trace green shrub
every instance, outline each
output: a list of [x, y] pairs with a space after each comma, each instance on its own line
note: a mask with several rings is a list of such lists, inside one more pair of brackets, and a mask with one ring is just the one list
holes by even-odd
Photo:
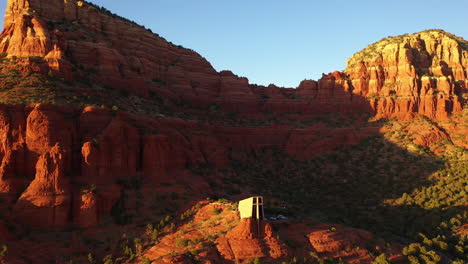
[[220, 208], [213, 208], [213, 213], [214, 215], [218, 215], [222, 213], [223, 210]]
[[0, 257], [4, 257], [7, 256], [8, 252], [8, 248], [7, 245], [3, 244], [2, 246], [1, 244], [0, 253]]
[[102, 262], [104, 263], [102, 264], [114, 264], [113, 258], [112, 254], [108, 254], [110, 255], [107, 255], [104, 257]]
[[133, 260], [136, 256], [133, 250], [129, 245], [128, 241], [123, 241], [121, 245], [122, 251], [123, 249], [123, 254], [127, 259], [127, 261], [129, 261]]
[[152, 262], [149, 258], [145, 257], [142, 257], [142, 262], [141, 260], [140, 264], [151, 264]]
[[392, 264], [392, 262], [387, 258], [385, 254], [382, 254], [380, 255], [376, 258], [375, 259], [372, 263], [373, 264]]
[[88, 263], [91, 264], [95, 264], [96, 262], [92, 253], [88, 253], [87, 258]]
[[182, 248], [187, 247], [189, 244], [189, 240], [185, 239], [177, 239], [176, 242], [176, 246]]

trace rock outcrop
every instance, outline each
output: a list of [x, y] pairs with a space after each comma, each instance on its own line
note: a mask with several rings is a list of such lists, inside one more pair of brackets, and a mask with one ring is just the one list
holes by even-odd
[[17, 58], [40, 57], [45, 65], [55, 74], [72, 81], [92, 81], [136, 95], [147, 97], [154, 93], [176, 101], [182, 100], [198, 107], [219, 106], [222, 110], [262, 119], [262, 112], [289, 114], [300, 112], [306, 115], [313, 116], [339, 112], [376, 114], [377, 118], [392, 117], [411, 119], [417, 114], [422, 114], [434, 119], [447, 119], [450, 114], [460, 112], [467, 88], [468, 42], [445, 32], [432, 30], [414, 34], [385, 39], [370, 46], [350, 58], [346, 70], [325, 75], [318, 81], [305, 80], [295, 89], [287, 89], [274, 86], [264, 87], [249, 84], [248, 79], [239, 77], [228, 71], [216, 72], [208, 61], [195, 52], [173, 44], [144, 28], [84, 1], [9, 0], [5, 18], [5, 28], [0, 37], [0, 51]]
[[48, 151], [40, 156], [37, 162], [36, 169], [36, 174], [34, 179], [18, 200], [15, 205], [14, 211], [20, 222], [34, 226], [45, 227], [63, 227], [69, 223], [71, 204], [70, 179], [66, 174], [66, 169], [65, 165], [67, 153], [57, 144]]
[[218, 238], [216, 241], [217, 249], [220, 253], [223, 259], [233, 262], [240, 259], [269, 258], [278, 259], [288, 257], [288, 247], [276, 237], [273, 234], [272, 225], [262, 220], [258, 221], [251, 218], [246, 219], [241, 219], [240, 223], [233, 229], [227, 233], [225, 237]]
[[[375, 253], [385, 253], [396, 263], [405, 263], [399, 250], [399, 245], [385, 246], [384, 240], [379, 240], [372, 234], [363, 230], [322, 223], [318, 223], [308, 220], [299, 221], [295, 220], [277, 221], [270, 222], [265, 220], [258, 221], [250, 218], [239, 219], [239, 213], [232, 210], [232, 204], [208, 203], [203, 201], [191, 209], [199, 208], [191, 220], [178, 226], [177, 230], [163, 235], [158, 243], [144, 251], [143, 256], [159, 264], [168, 263], [189, 263], [194, 259], [201, 263], [251, 263], [257, 259], [265, 263], [281, 263], [295, 258], [309, 262], [318, 262], [330, 258], [340, 258], [347, 263], [372, 263]], [[217, 237], [214, 243], [205, 241], [213, 237]], [[133, 262], [138, 263], [139, 259]]]
[[[192, 122], [168, 119], [156, 122], [150, 119], [144, 119], [123, 113], [117, 113], [96, 107], [76, 108], [39, 104], [33, 107], [1, 106], [2, 130], [0, 139], [1, 145], [0, 196], [6, 201], [2, 206], [6, 208], [15, 203], [14, 215], [21, 221], [41, 227], [62, 227], [67, 224], [74, 223], [80, 226], [90, 226], [98, 223], [100, 216], [109, 215], [113, 206], [120, 199], [120, 188], [116, 183], [120, 181], [140, 177], [157, 185], [165, 182], [180, 181], [190, 181], [187, 168], [205, 165], [220, 169], [229, 167], [228, 148], [243, 150], [256, 149], [271, 146], [285, 146], [285, 151], [299, 159], [307, 159], [346, 144], [355, 144], [361, 139], [378, 133], [378, 129], [370, 128], [357, 133], [348, 129], [333, 130], [322, 126], [312, 127], [291, 132], [291, 126], [279, 127], [247, 128], [225, 128], [209, 125], [197, 125]], [[324, 133], [331, 135], [326, 138], [319, 136]], [[31, 221], [37, 216], [40, 221]]]
[[[176, 126], [170, 122], [156, 124], [150, 120], [137, 120], [123, 113], [113, 114], [108, 110], [89, 107], [82, 110], [78, 108], [67, 108], [44, 104], [39, 104], [34, 107], [1, 106], [0, 118], [3, 123], [0, 140], [1, 144], [0, 196], [5, 199], [2, 208], [14, 204], [14, 216], [18, 221], [40, 227], [62, 227], [71, 223], [76, 223], [80, 226], [90, 226], [98, 224], [99, 215], [108, 215], [112, 207], [120, 197], [120, 187], [116, 184], [118, 181], [140, 177], [156, 184], [171, 180], [170, 173], [186, 170], [189, 163], [193, 165], [211, 163], [221, 168], [227, 166], [227, 154], [215, 139], [207, 139], [196, 137], [193, 143], [181, 141]], [[146, 131], [156, 128], [168, 134], [148, 135]], [[189, 124], [178, 122], [177, 126], [185, 126]], [[172, 156], [180, 156], [173, 160]]]
[[[453, 141], [456, 145], [467, 147], [467, 122], [442, 122], [441, 126], [431, 123], [446, 120], [461, 112], [468, 97], [468, 42], [446, 32], [435, 30], [385, 39], [350, 57], [346, 70], [323, 75], [319, 81], [303, 80], [296, 89], [255, 85], [229, 71], [216, 72], [209, 62], [194, 51], [173, 44], [143, 27], [84, 1], [74, 0], [8, 0], [4, 28], [0, 36], [0, 63], [10, 62], [0, 65], [0, 73], [11, 71], [16, 83], [21, 76], [37, 75], [44, 77], [39, 83], [52, 89], [54, 98], [66, 94], [60, 103], [42, 103], [25, 106], [0, 104], [0, 212], [8, 212], [0, 224], [0, 238], [14, 239], [4, 222], [34, 227], [59, 229], [70, 226], [87, 229], [98, 226], [108, 216], [128, 218], [118, 210], [131, 211], [132, 216], [151, 210], [152, 214], [176, 213], [177, 199], [195, 200], [232, 181], [222, 170], [230, 166], [229, 156], [235, 152], [246, 153], [274, 147], [299, 160], [308, 160], [346, 145], [358, 144], [362, 139], [381, 134], [381, 125], [367, 122], [369, 117], [410, 120], [421, 114], [430, 125], [409, 127], [413, 144], [435, 149], [438, 142]], [[371, 263], [374, 253], [386, 253], [394, 261], [402, 261], [399, 249], [373, 244], [374, 236], [363, 230], [310, 222], [287, 226], [249, 219], [238, 220], [238, 215], [222, 203], [213, 203], [202, 208], [193, 218], [198, 226], [181, 221], [178, 232], [163, 220], [159, 226], [164, 237], [143, 255], [156, 259], [154, 263], [191, 263], [188, 247], [199, 252], [198, 257], [208, 263], [241, 263], [260, 258], [275, 262], [295, 256], [310, 257], [310, 251], [324, 257], [341, 258], [352, 263]], [[91, 103], [85, 100], [100, 96], [113, 99], [110, 105]], [[33, 81], [18, 88], [21, 93], [27, 93], [39, 85]], [[111, 104], [121, 101], [133, 109], [123, 108]], [[19, 95], [2, 91], [4, 97]], [[143, 197], [154, 199], [142, 204]], [[272, 229], [282, 227], [281, 235]], [[141, 188], [142, 181], [150, 187]], [[467, 119], [461, 115], [452, 118]]]
[[74, 220], [76, 225], [79, 227], [85, 228], [90, 227], [94, 227], [98, 225], [100, 216], [99, 199], [98, 195], [92, 190], [84, 190], [78, 198], [77, 204], [78, 204], [77, 216]]
[[[0, 105], [0, 197], [4, 202], [0, 209], [13, 205], [14, 218], [23, 223], [41, 227], [63, 227], [71, 222], [82, 227], [96, 226], [102, 215], [108, 215], [120, 196], [118, 181], [142, 177], [153, 184], [189, 178], [188, 168], [204, 165], [220, 169], [229, 166], [228, 149], [249, 150], [277, 145], [296, 159], [309, 159], [344, 145], [356, 144], [362, 139], [379, 133], [379, 127], [366, 127], [361, 129], [332, 127], [319, 122], [300, 128], [293, 123], [339, 113], [346, 117], [363, 113], [375, 115], [376, 119], [387, 118], [411, 119], [420, 114], [435, 120], [444, 120], [461, 111], [468, 88], [468, 42], [443, 31], [432, 30], [382, 40], [352, 56], [345, 71], [326, 74], [319, 81], [305, 80], [295, 89], [286, 89], [271, 85], [266, 87], [249, 84], [248, 80], [229, 71], [216, 72], [208, 61], [195, 52], [175, 45], [144, 28], [84, 1], [8, 0], [3, 32], [0, 36], [0, 52], [22, 61], [22, 67], [34, 71], [45, 72], [79, 84], [84, 80], [144, 98], [156, 93], [181, 111], [185, 111], [184, 101], [191, 105], [191, 110], [197, 116], [224, 118], [230, 114], [256, 121], [278, 116], [284, 118], [256, 128], [234, 127], [168, 118], [155, 119], [148, 116], [137, 117], [126, 113], [94, 107], [70, 107], [42, 104], [34, 106]], [[427, 146], [449, 137], [449, 133], [435, 127], [414, 139], [417, 144]], [[282, 252], [268, 233], [268, 224], [263, 231], [272, 251]], [[234, 252], [230, 258], [243, 258]], [[264, 255], [266, 249], [257, 247]]]
[[411, 119], [416, 114], [421, 114], [434, 119], [443, 120], [448, 118], [449, 114], [461, 112], [463, 96], [467, 92], [468, 82], [468, 42], [451, 34], [438, 30], [428, 30], [414, 34], [387, 38], [371, 45], [367, 48], [357, 53], [350, 58], [345, 72], [350, 78], [355, 94], [368, 98], [378, 118], [383, 117], [395, 117], [401, 119]]
[[[121, 89], [127, 89], [134, 94], [147, 94], [148, 88], [169, 85], [174, 90], [188, 95], [198, 93], [208, 93], [213, 92], [220, 80], [216, 72], [207, 61], [193, 51], [173, 45], [142, 27], [114, 15], [109, 12], [104, 12], [97, 7], [83, 1], [9, 0], [5, 17], [4, 30], [1, 36], [0, 50], [9, 56], [24, 57], [38, 56], [44, 58], [51, 69], [71, 80], [77, 80], [83, 77], [89, 77], [92, 71], [96, 73], [94, 77], [100, 76], [99, 81]], [[192, 86], [199, 82], [199, 86], [196, 90]]]

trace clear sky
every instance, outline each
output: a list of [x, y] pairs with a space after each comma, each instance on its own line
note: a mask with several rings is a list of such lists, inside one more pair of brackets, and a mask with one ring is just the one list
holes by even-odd
[[[241, 76], [248, 77], [251, 83], [267, 85], [273, 83], [280, 86], [296, 87], [302, 79], [317, 79], [324, 73], [344, 69], [346, 61], [352, 54], [387, 36], [418, 32], [426, 29], [439, 28], [468, 39], [468, 0], [394, 0], [390, 1], [372, 0], [329, 0], [325, 1], [303, 0], [237, 0], [233, 1], [221, 0], [91, 0], [96, 4], [103, 6], [115, 13], [128, 18], [151, 29], [172, 42], [193, 49], [209, 60], [218, 71], [228, 69]], [[7, 0], [0, 0], [1, 22]]]

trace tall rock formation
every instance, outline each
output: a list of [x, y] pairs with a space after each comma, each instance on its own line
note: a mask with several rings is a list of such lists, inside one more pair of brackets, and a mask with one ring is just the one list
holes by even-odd
[[1, 34], [0, 51], [19, 58], [40, 57], [44, 59], [43, 63], [55, 73], [69, 80], [95, 82], [133, 94], [145, 97], [155, 93], [175, 101], [183, 100], [197, 107], [207, 107], [216, 103], [225, 111], [238, 113], [250, 117], [261, 118], [260, 112], [269, 111], [276, 113], [301, 113], [309, 115], [320, 115], [337, 112], [346, 113], [367, 112], [382, 117], [412, 118], [416, 114], [422, 114], [434, 119], [446, 119], [452, 113], [460, 112], [462, 105], [461, 97], [466, 91], [467, 83], [468, 43], [462, 39], [442, 31], [432, 30], [410, 35], [388, 38], [373, 44], [350, 58], [346, 69], [343, 73], [337, 72], [326, 75], [319, 81], [303, 81], [296, 90], [251, 85], [246, 78], [241, 78], [228, 71], [216, 72], [208, 61], [195, 52], [173, 44], [143, 27], [84, 1], [9, 0], [5, 18], [5, 28]]
[[280, 237], [274, 237], [272, 225], [263, 221], [258, 222], [250, 218], [245, 219], [241, 219], [240, 223], [223, 237], [217, 239], [216, 241], [217, 249], [222, 257], [222, 258], [233, 262], [239, 259], [250, 259], [268, 257], [275, 259], [282, 258], [288, 256], [288, 247], [278, 239]]
[[349, 75], [355, 94], [368, 98], [378, 117], [394, 117], [407, 119], [411, 118], [416, 114], [421, 114], [434, 119], [447, 119], [450, 113], [456, 113], [462, 110], [463, 95], [467, 93], [468, 81], [468, 42], [449, 33], [439, 30], [428, 30], [419, 33], [386, 38], [353, 55], [348, 61], [345, 73]]
[[35, 226], [44, 227], [63, 227], [69, 223], [70, 217], [71, 202], [70, 181], [66, 174], [66, 167], [65, 163], [67, 159], [64, 157], [69, 153], [63, 152], [65, 151], [57, 144], [39, 157], [36, 167], [36, 174], [34, 179], [18, 200], [14, 208], [15, 214], [21, 222]]
[[[208, 61], [193, 51], [173, 44], [143, 27], [84, 1], [70, 0], [8, 0], [3, 31], [0, 36], [0, 51], [27, 75], [31, 72], [49, 73], [57, 83], [43, 83], [56, 86], [54, 92], [59, 93], [66, 91], [72, 97], [111, 97], [110, 90], [123, 94], [114, 101], [135, 103], [137, 116], [120, 111], [92, 107], [39, 104], [34, 106], [0, 105], [0, 198], [6, 202], [1, 208], [16, 203], [14, 207], [18, 219], [26, 221], [40, 215], [37, 225], [60, 227], [70, 221], [84, 227], [95, 225], [100, 215], [108, 214], [120, 195], [116, 182], [141, 176], [155, 184], [176, 179], [173, 175], [188, 175], [188, 168], [202, 164], [218, 168], [229, 167], [228, 148], [246, 150], [257, 149], [267, 146], [278, 146], [297, 159], [309, 159], [319, 154], [379, 133], [378, 128], [366, 128], [356, 132], [350, 128], [340, 129], [315, 121], [339, 113], [347, 120], [350, 115], [365, 114], [382, 118], [412, 119], [418, 113], [439, 121], [462, 110], [468, 87], [468, 42], [446, 32], [435, 30], [385, 39], [352, 56], [345, 71], [326, 74], [319, 81], [305, 80], [294, 90], [271, 85], [266, 87], [249, 84], [248, 80], [229, 71], [216, 72]], [[171, 118], [144, 109], [155, 102], [149, 99], [156, 95], [162, 106], [176, 112]], [[31, 84], [21, 88], [25, 94], [33, 88]], [[190, 121], [173, 117], [183, 117], [190, 112]], [[98, 191], [88, 190], [94, 184], [101, 187]], [[237, 127], [225, 126], [229, 118]], [[68, 80], [67, 88], [60, 86]]]
[[[142, 178], [155, 184], [172, 180], [171, 173], [178, 173], [198, 164], [214, 164], [221, 168], [227, 166], [227, 155], [216, 139], [197, 138], [190, 142], [182, 142], [183, 135], [179, 134], [178, 129], [190, 130], [187, 123], [156, 122], [146, 119], [139, 119], [124, 113], [113, 113], [109, 110], [92, 107], [82, 109], [42, 104], [32, 107], [2, 105], [0, 111], [0, 121], [2, 125], [0, 131], [0, 196], [3, 202], [0, 210], [7, 210], [10, 205], [14, 206], [13, 215], [19, 222], [39, 227], [62, 227], [70, 223], [74, 223], [87, 227], [97, 224], [100, 215], [108, 215], [112, 207], [120, 198], [120, 188], [116, 183], [123, 180]], [[161, 131], [161, 135], [148, 135], [146, 131], [156, 129]]]
[[[214, 93], [220, 81], [219, 76], [207, 61], [193, 51], [173, 45], [142, 27], [114, 15], [84, 1], [9, 0], [6, 11], [4, 27], [1, 38], [0, 51], [8, 53], [8, 56], [24, 57], [39, 56], [45, 58], [49, 66], [55, 71], [71, 80], [93, 77], [106, 84], [122, 89], [127, 89], [132, 93], [144, 95], [150, 87], [166, 88], [166, 84], [170, 86], [172, 90], [189, 95]], [[192, 87], [197, 83], [197, 88]]]

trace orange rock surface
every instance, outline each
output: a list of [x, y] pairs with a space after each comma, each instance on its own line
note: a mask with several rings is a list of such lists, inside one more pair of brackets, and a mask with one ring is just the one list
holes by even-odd
[[[268, 222], [263, 220], [259, 221], [251, 219], [239, 219], [239, 213], [230, 209], [227, 204], [212, 203], [203, 205], [189, 223], [178, 226], [177, 231], [164, 234], [155, 245], [144, 252], [143, 256], [157, 263], [190, 263], [190, 255], [200, 263], [249, 263], [255, 259], [258, 259], [265, 263], [277, 263], [297, 257], [311, 258], [311, 251], [318, 257], [325, 259], [331, 257], [340, 258], [349, 263], [369, 263], [373, 261], [372, 252], [384, 252], [396, 263], [403, 263], [398, 245], [385, 249], [381, 242], [375, 242], [376, 238], [369, 232], [362, 230], [309, 221]], [[213, 244], [205, 240], [211, 236], [219, 236]], [[287, 245], [285, 241], [296, 246], [293, 248]], [[190, 252], [198, 252], [195, 256]]]
[[20, 58], [38, 56], [45, 59], [44, 63], [54, 72], [70, 80], [90, 79], [136, 95], [149, 96], [150, 91], [175, 99], [183, 99], [196, 106], [205, 107], [211, 104], [218, 104], [223, 110], [249, 116], [255, 116], [262, 111], [270, 111], [274, 113], [301, 113], [311, 115], [341, 112], [367, 112], [382, 117], [413, 118], [415, 114], [422, 114], [434, 119], [445, 120], [450, 114], [460, 112], [464, 94], [467, 90], [468, 48], [454, 36], [441, 31], [427, 31], [415, 34], [385, 39], [352, 56], [345, 71], [324, 75], [319, 81], [304, 81], [295, 89], [286, 89], [273, 86], [265, 87], [250, 85], [247, 79], [239, 77], [229, 71], [216, 72], [208, 61], [195, 52], [175, 45], [141, 27], [81, 1], [9, 0], [5, 18], [5, 28], [1, 35], [0, 50], [7, 53], [9, 57], [15, 56]]
[[[10, 202], [15, 203], [15, 216], [27, 223], [44, 227], [61, 227], [71, 222], [84, 223], [83, 225], [97, 224], [96, 218], [101, 214], [108, 215], [112, 206], [120, 196], [119, 188], [116, 184], [118, 180], [138, 177], [142, 175], [153, 183], [168, 181], [172, 172], [186, 169], [186, 164], [196, 164], [211, 163], [221, 168], [227, 166], [227, 157], [224, 148], [213, 138], [195, 136], [193, 142], [180, 141], [181, 135], [171, 122], [155, 124], [149, 120], [132, 120], [133, 117], [123, 114], [112, 116], [109, 112], [91, 108], [79, 109], [64, 109], [58, 106], [40, 104], [32, 108], [4, 107], [2, 112], [4, 117], [2, 144], [3, 148], [2, 167], [0, 182], [2, 196], [11, 198]], [[145, 135], [145, 125], [150, 129], [156, 125], [163, 131], [168, 135]], [[82, 193], [76, 189], [77, 184], [90, 189], [92, 185], [99, 187], [98, 193]], [[78, 214], [71, 214], [73, 201], [79, 204]], [[17, 202], [12, 197], [27, 186]], [[135, 127], [134, 123], [140, 123], [141, 129]], [[87, 214], [91, 217], [89, 221], [85, 219]], [[12, 121], [11, 116], [18, 117]]]
[[388, 38], [373, 44], [349, 58], [345, 72], [349, 77], [354, 88], [353, 93], [369, 98], [372, 106], [378, 117], [396, 117], [400, 119], [410, 119], [417, 113], [435, 119], [441, 120], [448, 119], [449, 113], [457, 113], [461, 111], [462, 95], [466, 93], [468, 68], [468, 50], [465, 44], [455, 36], [442, 31], [430, 30], [419, 33]]
[[36, 174], [34, 179], [16, 202], [14, 210], [16, 217], [22, 222], [30, 225], [44, 227], [63, 227], [68, 223], [71, 204], [71, 196], [69, 182], [70, 179], [66, 176], [66, 171], [65, 164], [67, 152], [62, 149], [59, 144], [57, 144], [39, 157], [36, 167]]
[[[303, 81], [296, 90], [274, 87], [251, 86], [246, 78], [241, 78], [228, 71], [217, 73], [206, 60], [193, 51], [178, 47], [143, 28], [104, 12], [87, 3], [78, 1], [9, 0], [5, 18], [5, 27], [1, 35], [0, 50], [7, 53], [9, 57], [43, 57], [48, 67], [69, 80], [78, 80], [93, 71], [97, 81], [144, 96], [150, 91], [158, 91], [170, 98], [178, 97], [192, 100], [194, 104], [216, 103], [224, 110], [252, 116], [264, 111], [280, 114], [301, 113], [305, 116], [318, 116], [328, 113], [370, 112], [379, 117], [413, 118], [416, 113], [435, 119], [445, 119], [461, 110], [461, 95], [466, 93], [468, 51], [456, 38], [444, 32], [432, 31], [389, 39], [376, 43], [350, 58], [346, 70], [325, 75], [318, 81]], [[39, 104], [33, 108], [17, 106], [2, 106], [0, 110], [0, 138], [1, 142], [0, 193], [10, 203], [15, 203], [17, 217], [26, 221], [37, 214], [44, 218], [33, 224], [52, 227], [63, 226], [69, 222], [96, 224], [99, 215], [108, 213], [119, 195], [114, 193], [116, 180], [141, 174], [156, 183], [171, 179], [171, 171], [183, 169], [188, 165], [210, 163], [219, 169], [228, 166], [226, 147], [255, 149], [266, 146], [283, 146], [288, 153], [300, 159], [307, 159], [346, 144], [354, 144], [365, 138], [378, 133], [379, 128], [367, 128], [358, 132], [351, 129], [331, 129], [318, 126], [293, 130], [289, 127], [236, 128], [207, 126], [202, 128], [212, 132], [207, 136], [190, 136], [191, 142], [186, 141], [187, 135], [173, 128], [180, 125], [192, 128], [193, 124], [184, 122], [175, 125], [174, 121], [145, 121], [143, 126], [150, 129], [157, 127], [166, 131], [159, 135], [150, 135], [130, 123], [132, 118], [124, 114], [113, 115], [111, 111], [88, 107], [82, 110]], [[414, 142], [426, 146], [449, 136], [442, 131], [434, 129], [418, 136]], [[83, 185], [106, 185], [97, 196], [83, 195], [69, 186], [73, 174], [73, 182]], [[69, 214], [77, 208], [69, 208], [74, 200], [82, 204], [84, 212]], [[77, 29], [84, 30], [83, 35], [78, 38]], [[91, 221], [81, 219], [90, 213]], [[21, 193], [18, 202], [12, 198]]]
[[[303, 80], [296, 89], [253, 85], [244, 77], [240, 77], [229, 71], [216, 72], [209, 62], [194, 51], [173, 44], [144, 28], [83, 1], [67, 0], [8, 0], [3, 31], [0, 35], [0, 50], [11, 60], [18, 60], [19, 72], [34, 72], [72, 83], [71, 87], [56, 87], [81, 96], [80, 84], [87, 82], [123, 94], [118, 100], [132, 103], [129, 97], [144, 103], [132, 105], [133, 112], [94, 106], [72, 105], [68, 106], [42, 103], [31, 106], [0, 104], [0, 212], [8, 212], [5, 221], [22, 227], [61, 230], [70, 227], [96, 231], [122, 208], [132, 212], [132, 216], [162, 209], [162, 214], [177, 206], [164, 196], [194, 195], [183, 199], [190, 200], [216, 192], [219, 180], [233, 175], [223, 175], [222, 170], [229, 167], [231, 150], [250, 152], [267, 147], [276, 147], [299, 160], [309, 160], [319, 155], [382, 133], [382, 125], [367, 123], [368, 119], [394, 118], [407, 121], [424, 116], [440, 125], [415, 125], [404, 128], [411, 132], [413, 144], [429, 147], [437, 153], [437, 142], [451, 140], [458, 145], [468, 147], [468, 129], [461, 109], [468, 96], [468, 50], [466, 42], [446, 32], [433, 30], [381, 40], [351, 57], [345, 70], [324, 74], [320, 80]], [[368, 248], [374, 237], [368, 231], [314, 222], [296, 222], [290, 225], [242, 220], [223, 203], [205, 205], [194, 217], [194, 223], [178, 222], [177, 231], [167, 226], [158, 244], [144, 251], [144, 255], [160, 263], [192, 263], [187, 255], [189, 249], [201, 250], [197, 256], [205, 263], [242, 263], [261, 257], [273, 263], [314, 252], [323, 257], [341, 258], [352, 263], [371, 263], [373, 252], [385, 253], [397, 262], [401, 260], [398, 248]], [[146, 100], [154, 96], [175, 112], [173, 116], [144, 112]], [[12, 249], [15, 255], [25, 247], [37, 251], [58, 247], [58, 243], [36, 245], [32, 242], [21, 241]], [[0, 237], [15, 240], [14, 236], [0, 221]], [[145, 203], [155, 208], [139, 208], [142, 197], [154, 199]], [[200, 173], [193, 170], [213, 167], [218, 172]], [[94, 85], [85, 85], [88, 98], [93, 96]], [[72, 238], [72, 247], [81, 248], [80, 238]], [[188, 241], [199, 243], [183, 246]], [[136, 190], [144, 182], [143, 190]], [[304, 247], [294, 248], [291, 243]]]
[[288, 247], [273, 235], [272, 226], [268, 223], [249, 218], [247, 219], [241, 219], [238, 225], [226, 234], [226, 236], [217, 239], [217, 249], [222, 257], [227, 260], [234, 261], [240, 259], [266, 258], [265, 257], [276, 259], [288, 257]]

